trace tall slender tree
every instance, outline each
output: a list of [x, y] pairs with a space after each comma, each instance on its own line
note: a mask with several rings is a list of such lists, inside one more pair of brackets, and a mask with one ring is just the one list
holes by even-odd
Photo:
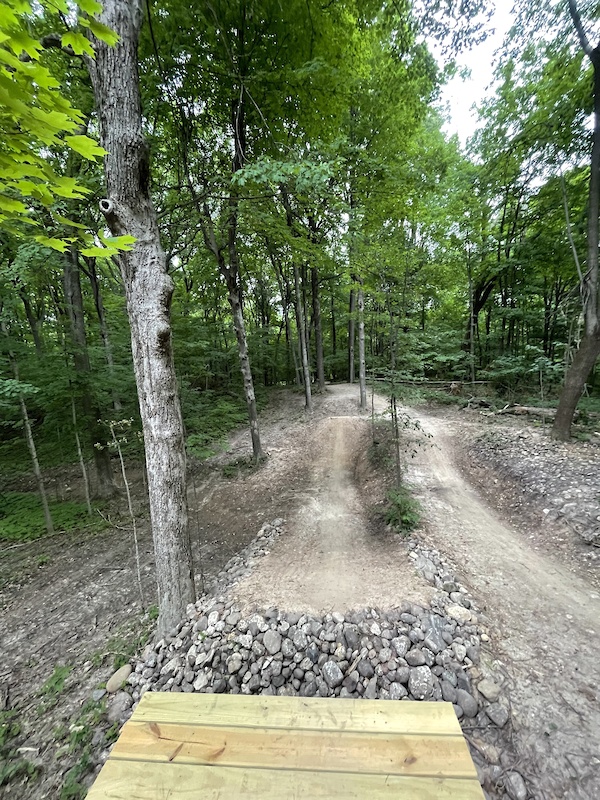
[[136, 237], [132, 250], [120, 253], [119, 262], [126, 295], [134, 366], [145, 445], [150, 511], [155, 553], [159, 608], [158, 635], [164, 635], [182, 619], [186, 608], [195, 598], [186, 486], [186, 461], [183, 424], [173, 359], [170, 316], [173, 282], [167, 271], [165, 255], [161, 246], [156, 214], [150, 195], [150, 174], [149, 151], [143, 135], [137, 52], [142, 13], [141, 0], [106, 0], [100, 21], [118, 34], [119, 42], [113, 48], [100, 40], [95, 40], [95, 60], [88, 61], [99, 118], [101, 141], [106, 153], [104, 164], [107, 196], [99, 205], [113, 234]]

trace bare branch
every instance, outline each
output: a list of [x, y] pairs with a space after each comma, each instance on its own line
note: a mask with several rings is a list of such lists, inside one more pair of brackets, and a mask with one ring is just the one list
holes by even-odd
[[591, 58], [593, 51], [583, 27], [579, 13], [576, 4], [575, 0], [568, 0], [569, 11], [583, 51]]

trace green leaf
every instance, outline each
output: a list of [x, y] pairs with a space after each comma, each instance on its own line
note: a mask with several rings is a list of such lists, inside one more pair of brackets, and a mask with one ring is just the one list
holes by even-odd
[[21, 201], [1, 195], [0, 196], [0, 211], [11, 214], [23, 214], [27, 213], [27, 208]]
[[89, 137], [84, 135], [70, 135], [65, 137], [66, 144], [73, 150], [89, 160], [93, 160], [97, 157], [105, 156], [106, 151], [101, 147], [95, 141]]
[[129, 235], [123, 235], [116, 237], [105, 237], [100, 233], [100, 240], [108, 247], [112, 247], [120, 251], [131, 251], [136, 241], [136, 237]]
[[67, 198], [83, 198], [90, 190], [78, 184], [75, 179], [71, 178], [56, 176], [51, 189], [56, 195]]
[[65, 34], [61, 37], [61, 43], [63, 48], [70, 46], [76, 55], [86, 54], [93, 58], [95, 54], [92, 46], [88, 39], [82, 34], [76, 31], [72, 31]]
[[59, 214], [55, 214], [54, 219], [61, 224], [83, 230], [87, 230], [86, 226], [80, 223], [75, 222]]
[[84, 256], [92, 258], [105, 258], [110, 257], [115, 254], [114, 250], [97, 246], [90, 246], [92, 247], [82, 248], [80, 252]]
[[79, 21], [82, 26], [90, 28], [96, 37], [110, 46], [114, 46], [119, 40], [119, 35], [103, 24], [92, 18], [79, 17]]
[[39, 41], [29, 36], [23, 29], [13, 31], [10, 40], [10, 47], [17, 56], [20, 56], [22, 52], [26, 52], [32, 59], [39, 59], [39, 54], [43, 48]]
[[105, 237], [102, 232], [98, 232], [98, 238], [105, 247], [96, 246], [96, 245], [81, 249], [81, 254], [88, 257], [103, 258], [109, 258], [121, 252], [130, 251], [137, 238], [129, 235], [125, 235], [116, 237]]
[[101, 13], [102, 9], [102, 5], [94, 0], [79, 0], [78, 5], [81, 10], [88, 14], [92, 16]]
[[68, 248], [73, 239], [60, 240], [56, 238], [39, 235], [34, 237], [36, 241], [44, 246], [48, 247], [62, 253], [64, 253]]

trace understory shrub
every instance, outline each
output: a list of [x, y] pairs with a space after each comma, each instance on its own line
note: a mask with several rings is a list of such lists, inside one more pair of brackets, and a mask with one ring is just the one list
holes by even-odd
[[385, 522], [396, 530], [405, 534], [411, 531], [419, 524], [421, 516], [421, 510], [419, 502], [413, 497], [405, 486], [400, 487], [402, 488], [389, 490], [387, 494], [388, 505], [385, 511]]
[[[24, 493], [8, 491], [0, 493], [0, 540], [17, 541], [24, 541], [33, 540], [45, 535], [46, 529], [42, 506], [38, 494], [30, 492]], [[64, 531], [90, 529], [96, 530], [107, 524], [98, 515], [90, 517], [85, 504], [72, 501], [48, 501], [54, 525], [56, 531]]]

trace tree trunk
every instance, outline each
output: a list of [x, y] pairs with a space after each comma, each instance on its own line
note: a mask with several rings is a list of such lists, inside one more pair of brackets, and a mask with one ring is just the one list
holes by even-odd
[[[37, 456], [37, 452], [25, 401], [23, 395], [19, 393], [19, 404], [26, 442], [30, 455], [35, 478], [37, 484], [44, 515], [46, 530], [49, 535], [54, 534], [54, 528], [42, 474]], [[19, 375], [18, 363], [13, 353], [9, 349], [8, 358], [11, 365], [14, 377], [17, 382], [20, 380]], [[5, 336], [9, 336], [8, 328], [5, 323], [1, 320], [0, 328]]]
[[188, 524], [184, 431], [173, 359], [170, 317], [173, 282], [167, 272], [166, 261], [161, 245], [156, 215], [149, 193], [149, 154], [143, 137], [137, 54], [137, 49], [142, 13], [139, 0], [105, 0], [101, 21], [119, 35], [119, 42], [114, 48], [96, 41], [96, 61], [89, 64], [99, 117], [102, 146], [106, 149], [105, 172], [108, 196], [99, 204], [113, 235], [135, 235], [136, 242], [132, 250], [121, 254], [119, 260], [124, 285], [131, 332], [133, 360], [145, 443], [150, 511], [155, 553], [159, 608], [158, 637], [164, 636], [184, 618], [186, 606], [195, 599], [191, 546]]
[[[96, 268], [96, 261], [94, 258], [86, 259], [86, 267], [85, 271], [90, 281], [94, 298], [96, 311], [98, 318], [101, 336], [104, 348], [105, 357], [111, 379], [114, 380], [114, 364], [105, 311]], [[113, 401], [113, 408], [115, 412], [120, 412], [122, 408], [121, 400], [114, 385], [111, 390]]]
[[20, 290], [20, 294], [24, 307], [29, 326], [33, 337], [37, 358], [41, 360], [43, 358], [44, 352], [43, 342], [40, 333], [40, 318], [34, 314], [30, 300], [25, 289], [24, 288]]
[[258, 463], [263, 457], [260, 436], [257, 410], [253, 380], [247, 345], [247, 340], [238, 281], [234, 276], [230, 268], [225, 273], [228, 289], [228, 299], [231, 307], [233, 323], [237, 341], [240, 367], [244, 385], [244, 390], [247, 406], [254, 461]]
[[110, 453], [106, 445], [106, 436], [99, 423], [101, 413], [96, 401], [91, 383], [91, 367], [87, 344], [77, 248], [71, 247], [65, 254], [63, 265], [63, 280], [66, 310], [69, 318], [73, 348], [72, 354], [76, 373], [80, 398], [86, 423], [88, 427], [96, 474], [96, 496], [103, 498], [112, 497], [116, 492], [116, 487], [113, 480]]
[[313, 321], [315, 333], [316, 367], [317, 365], [317, 381], [319, 390], [324, 392], [325, 388], [323, 341], [322, 324], [319, 293], [319, 277], [317, 267], [311, 267], [311, 273], [312, 295]]
[[553, 427], [553, 436], [562, 442], [570, 440], [572, 420], [579, 401], [582, 395], [588, 377], [593, 368], [600, 353], [600, 335], [590, 336], [586, 332], [565, 378], [565, 382], [562, 390]]
[[19, 401], [26, 442], [29, 450], [35, 477], [42, 505], [47, 533], [50, 535], [54, 533], [54, 528], [42, 474], [39, 464], [37, 453], [26, 406], [23, 396], [21, 394]]
[[350, 292], [349, 307], [348, 336], [348, 348], [349, 382], [354, 384], [355, 376], [355, 322], [356, 300], [356, 293], [353, 287]]
[[365, 336], [364, 313], [364, 293], [361, 281], [358, 290], [358, 333], [359, 355], [359, 377], [360, 399], [360, 407], [362, 411], [366, 410], [367, 397], [366, 388], [366, 372], [365, 349]]
[[308, 360], [308, 351], [306, 339], [306, 332], [303, 315], [303, 303], [300, 288], [300, 283], [298, 266], [294, 263], [295, 298], [295, 302], [297, 326], [300, 346], [302, 367], [304, 381], [305, 401], [305, 406], [307, 411], [312, 411], [312, 402], [311, 383], [310, 368]]
[[88, 473], [86, 466], [78, 430], [78, 423], [76, 411], [75, 398], [71, 395], [71, 401], [72, 417], [78, 458], [82, 474], [87, 509], [90, 516], [93, 514]]
[[336, 324], [335, 305], [334, 290], [332, 286], [331, 291], [331, 296], [330, 300], [331, 304], [331, 328], [332, 350], [332, 355], [335, 357], [337, 354], [337, 337]]
[[599, 232], [600, 216], [600, 44], [592, 48], [587, 38], [574, 0], [569, 0], [569, 9], [581, 46], [593, 65], [594, 126], [591, 157], [587, 227], [587, 270], [583, 278], [581, 289], [583, 310], [585, 319], [585, 331], [579, 349], [567, 374], [561, 395], [553, 428], [553, 435], [560, 440], [569, 440], [573, 415], [588, 378], [600, 353], [600, 321], [598, 315]]

